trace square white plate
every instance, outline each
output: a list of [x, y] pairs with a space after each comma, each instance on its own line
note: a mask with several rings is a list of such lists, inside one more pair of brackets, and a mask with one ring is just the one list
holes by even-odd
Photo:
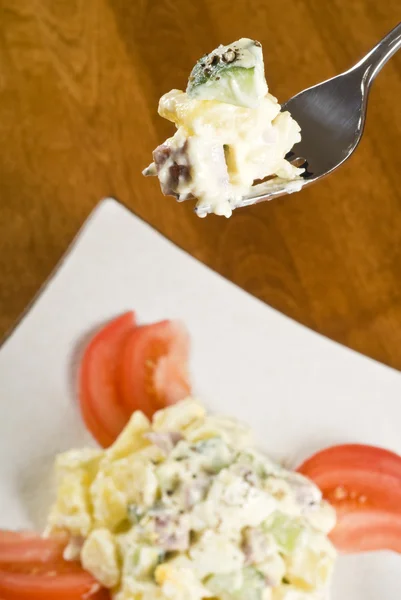
[[[399, 373], [336, 344], [283, 316], [217, 275], [176, 247], [113, 200], [104, 200], [91, 215], [65, 259], [0, 351], [0, 528], [17, 528], [43, 525], [51, 496], [51, 466], [56, 453], [91, 441], [82, 424], [75, 399], [73, 374], [82, 341], [96, 325], [130, 308], [134, 308], [141, 322], [150, 322], [166, 318], [180, 318], [188, 325], [192, 339], [192, 368], [195, 392], [215, 411], [232, 414], [254, 426], [263, 447], [274, 456], [295, 463], [312, 451], [331, 444], [351, 441], [380, 445], [401, 454], [401, 377]], [[401, 586], [401, 556], [389, 553], [377, 553], [340, 559], [335, 580], [332, 600], [385, 600], [398, 597]]]

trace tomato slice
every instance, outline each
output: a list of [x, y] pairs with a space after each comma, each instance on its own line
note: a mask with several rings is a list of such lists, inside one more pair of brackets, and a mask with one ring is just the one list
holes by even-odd
[[121, 364], [120, 379], [122, 398], [126, 409], [130, 414], [135, 410], [142, 410], [149, 418], [159, 409], [183, 399], [189, 395], [191, 390], [188, 369], [189, 345], [189, 335], [182, 322], [165, 320], [155, 324], [138, 327], [131, 332], [124, 346]]
[[28, 532], [0, 531], [0, 564], [5, 563], [44, 563], [53, 561], [62, 558], [63, 551], [68, 541], [67, 535], [59, 535], [48, 538], [43, 538], [36, 533]]
[[324, 496], [336, 509], [338, 522], [331, 535], [332, 540], [339, 550], [346, 553], [351, 552], [385, 549], [401, 552], [401, 457], [394, 453], [378, 447], [355, 444], [349, 444], [328, 448], [316, 454], [301, 465], [298, 470], [317, 484]]
[[98, 584], [90, 574], [84, 571], [77, 561], [65, 561], [61, 556], [67, 540], [65, 536], [59, 536], [49, 539], [43, 539], [34, 533], [5, 531], [0, 533], [0, 600], [52, 600], [56, 598], [62, 600], [110, 600], [108, 592]]
[[135, 314], [131, 311], [120, 316], [109, 323], [96, 334], [85, 350], [81, 366], [79, 382], [79, 394], [81, 410], [86, 425], [99, 444], [104, 447], [111, 445], [127, 423], [130, 414], [124, 407], [119, 396], [117, 381], [117, 369], [124, 344], [128, 336], [135, 328]]
[[0, 567], [0, 599], [5, 600], [56, 600], [100, 600], [110, 600], [109, 593], [100, 587], [89, 574], [78, 568], [69, 572], [61, 572], [57, 569], [52, 567], [38, 572], [36, 565], [31, 565], [30, 572], [14, 571], [11, 565], [7, 571]]
[[399, 514], [368, 510], [369, 511], [355, 511], [340, 514], [338, 523], [330, 536], [334, 544], [339, 551], [345, 553], [355, 553], [380, 550], [390, 550], [401, 554], [401, 515]]

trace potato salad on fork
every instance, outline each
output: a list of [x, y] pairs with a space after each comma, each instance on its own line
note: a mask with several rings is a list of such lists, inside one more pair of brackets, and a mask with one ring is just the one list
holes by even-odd
[[273, 184], [278, 181], [298, 181], [305, 170], [292, 165], [285, 157], [295, 144], [301, 140], [300, 127], [288, 112], [281, 112], [277, 99], [269, 93], [265, 77], [261, 43], [250, 39], [244, 38], [226, 46], [222, 45], [200, 59], [192, 70], [186, 92], [174, 89], [161, 97], [159, 104], [159, 115], [175, 123], [177, 130], [175, 134], [154, 150], [152, 163], [143, 171], [143, 175], [156, 175], [159, 179], [163, 194], [175, 196], [178, 201], [197, 198], [196, 211], [199, 216], [205, 216], [209, 212], [229, 217], [240, 200], [248, 194], [254, 183], [270, 178]]

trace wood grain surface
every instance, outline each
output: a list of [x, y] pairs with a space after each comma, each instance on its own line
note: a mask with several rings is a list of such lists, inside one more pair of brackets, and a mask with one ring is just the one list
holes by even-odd
[[54, 267], [99, 199], [112, 194], [153, 226], [197, 258], [275, 308], [323, 334], [401, 370], [401, 51], [388, 63], [372, 88], [365, 137], [352, 159], [335, 174], [299, 194], [236, 212], [230, 220], [213, 216], [200, 220], [193, 214], [191, 203], [179, 204], [161, 194], [156, 180], [143, 178], [140, 171], [150, 161], [152, 149], [173, 132], [173, 126], [156, 114], [159, 96], [174, 87], [183, 89], [194, 62], [205, 52], [243, 36], [256, 38], [263, 43], [268, 83], [273, 94], [284, 101], [299, 90], [338, 73], [352, 65], [400, 20], [400, 0], [251, 0], [0, 0], [0, 335], [6, 333]]

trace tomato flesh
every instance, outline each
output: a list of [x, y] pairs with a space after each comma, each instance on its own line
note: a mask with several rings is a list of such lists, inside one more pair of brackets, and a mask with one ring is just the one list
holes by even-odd
[[388, 550], [401, 553], [401, 515], [388, 513], [381, 511], [376, 511], [366, 510], [364, 511], [353, 511], [339, 515], [338, 523], [330, 536], [333, 543], [339, 551], [346, 554], [382, 550]]
[[107, 447], [113, 443], [128, 421], [130, 413], [126, 411], [120, 399], [118, 388], [117, 375], [119, 362], [124, 344], [129, 334], [135, 327], [134, 313], [132, 311], [124, 314], [110, 322], [96, 334], [86, 349], [82, 361], [79, 382], [79, 394], [81, 410], [86, 426], [101, 446]]
[[180, 322], [166, 320], [155, 324], [138, 327], [130, 333], [124, 347], [120, 373], [121, 393], [126, 410], [131, 413], [136, 410], [141, 410], [150, 418], [159, 409], [183, 399], [189, 395], [191, 390], [188, 371], [189, 341], [189, 335], [185, 328]]
[[66, 536], [57, 536], [53, 538], [44, 539], [34, 533], [22, 532], [0, 531], [0, 600], [52, 600], [56, 598], [62, 600], [109, 600], [109, 594], [94, 579], [90, 574], [84, 571], [77, 561], [64, 561], [62, 554], [67, 541]]
[[37, 572], [36, 567], [32, 564], [30, 573], [14, 572], [11, 567], [6, 569], [0, 568], [0, 598], [3, 600], [56, 600], [106, 600], [109, 596], [106, 591], [101, 588], [90, 575], [81, 570], [76, 572], [65, 573], [61, 573], [56, 569], [48, 569], [47, 571]]
[[92, 340], [85, 351], [81, 367], [79, 385], [79, 393], [82, 415], [87, 426], [97, 441], [104, 447], [111, 445], [127, 423], [134, 410], [142, 410], [149, 418], [159, 409], [185, 398], [191, 391], [188, 372], [189, 336], [184, 326], [178, 321], [165, 321], [139, 327], [135, 325], [133, 312], [129, 312], [117, 318], [105, 326]]
[[68, 541], [68, 537], [63, 535], [59, 535], [49, 538], [43, 538], [35, 533], [27, 532], [0, 531], [0, 564], [5, 563], [44, 563], [53, 561], [53, 560], [62, 558], [63, 551]]
[[394, 453], [384, 449], [360, 444], [347, 444], [326, 449], [318, 453], [306, 461], [297, 470], [315, 482], [321, 490], [325, 498], [335, 507], [337, 514], [337, 524], [330, 536], [339, 550], [345, 553], [384, 549], [401, 552], [401, 457]]

